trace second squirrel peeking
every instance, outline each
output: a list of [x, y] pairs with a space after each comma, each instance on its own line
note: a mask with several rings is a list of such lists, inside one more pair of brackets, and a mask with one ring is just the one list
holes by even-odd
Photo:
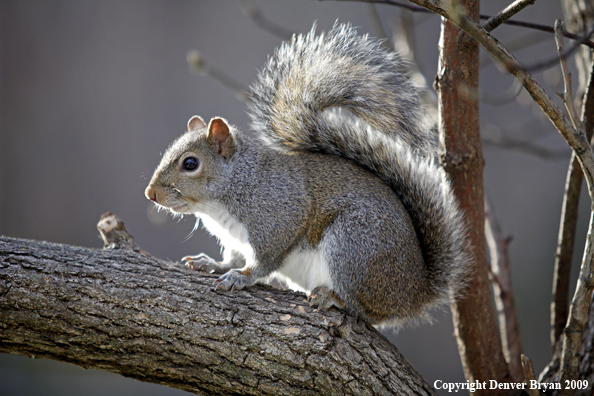
[[251, 139], [222, 118], [216, 117], [207, 124], [197, 115], [188, 120], [188, 130], [167, 149], [145, 192], [148, 199], [176, 214], [195, 214], [209, 232], [216, 236], [223, 248], [223, 262], [218, 262], [204, 254], [182, 258], [190, 268], [223, 274], [215, 281], [217, 288], [225, 290], [241, 289], [272, 276], [285, 280], [290, 287], [308, 293], [312, 305], [325, 309], [334, 305], [373, 324], [400, 325], [411, 320], [426, 318], [429, 310], [449, 300], [464, 285], [470, 256], [464, 221], [444, 171], [436, 161], [436, 141], [424, 120], [418, 89], [398, 69], [399, 57], [380, 48], [379, 42], [358, 35], [350, 25], [336, 25], [326, 34], [298, 35], [275, 51], [251, 89], [249, 106], [252, 125], [259, 139]]

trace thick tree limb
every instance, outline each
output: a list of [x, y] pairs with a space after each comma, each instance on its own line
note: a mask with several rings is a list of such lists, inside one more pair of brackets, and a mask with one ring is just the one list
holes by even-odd
[[[157, 260], [136, 247], [131, 239], [108, 240], [112, 249], [98, 250], [2, 237], [0, 241], [0, 352], [48, 358], [69, 362], [87, 368], [96, 368], [201, 394], [263, 394], [286, 395], [345, 394], [368, 395], [382, 394], [431, 395], [435, 393], [389, 342], [374, 329], [335, 309], [322, 313], [311, 310], [303, 295], [259, 285], [242, 291], [227, 292], [215, 291], [212, 286], [213, 276], [200, 274], [181, 265]], [[114, 230], [114, 221], [104, 225], [107, 230]]]

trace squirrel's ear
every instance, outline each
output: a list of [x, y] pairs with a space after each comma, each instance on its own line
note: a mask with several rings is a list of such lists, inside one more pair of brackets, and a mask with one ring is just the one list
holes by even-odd
[[218, 153], [226, 159], [230, 158], [235, 151], [235, 146], [232, 135], [230, 133], [230, 129], [227, 122], [222, 118], [216, 117], [211, 119], [208, 128], [208, 134], [207, 139], [213, 143], [218, 150]]
[[206, 127], [206, 125], [203, 119], [199, 116], [195, 115], [189, 120], [187, 125], [188, 131], [193, 131], [198, 129], [202, 129]]

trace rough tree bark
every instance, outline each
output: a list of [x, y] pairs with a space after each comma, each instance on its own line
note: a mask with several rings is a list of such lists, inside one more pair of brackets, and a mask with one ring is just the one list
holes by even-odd
[[109, 249], [100, 250], [0, 237], [0, 352], [47, 358], [68, 362], [84, 367], [106, 370], [144, 381], [157, 383], [200, 394], [305, 395], [375, 395], [379, 394], [434, 395], [434, 391], [387, 340], [373, 328], [335, 309], [325, 312], [318, 312], [310, 308], [304, 295], [260, 285], [241, 291], [227, 292], [215, 291], [211, 285], [215, 277], [198, 273], [181, 265], [158, 260], [136, 247], [121, 223], [110, 217], [103, 219], [104, 238]]
[[[450, 177], [456, 195], [465, 213], [469, 227], [469, 238], [473, 252], [473, 276], [464, 298], [451, 302], [459, 349], [466, 377], [470, 382], [496, 380], [500, 382], [506, 382], [511, 380], [502, 350], [502, 346], [495, 317], [488, 276], [489, 268], [487, 262], [484, 229], [483, 161], [480, 134], [478, 104], [476, 93], [478, 85], [478, 43], [447, 20], [442, 19], [442, 29], [439, 47], [440, 55], [435, 87], [438, 93], [440, 126], [440, 148], [443, 153], [441, 160]], [[479, 3], [473, 0], [466, 0], [459, 3], [471, 17], [478, 21]], [[482, 394], [499, 394], [501, 390], [478, 390]]]

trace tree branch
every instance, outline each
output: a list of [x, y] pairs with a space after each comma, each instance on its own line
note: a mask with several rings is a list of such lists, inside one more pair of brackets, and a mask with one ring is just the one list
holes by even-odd
[[[396, 0], [333, 0], [336, 1], [352, 1], [385, 4], [402, 8], [415, 12], [427, 13], [432, 12], [445, 17], [447, 13], [446, 14], [442, 4], [446, 4], [443, 0], [418, 2], [414, 0], [409, 0], [409, 1], [418, 5], [418, 6], [402, 3]], [[550, 33], [554, 33], [554, 28], [550, 26], [521, 21], [509, 20], [504, 20], [504, 24], [532, 29]], [[564, 37], [574, 40], [582, 40], [584, 37], [568, 32], [563, 32]], [[587, 40], [582, 42], [582, 44], [594, 49], [594, 42]], [[484, 19], [488, 20], [492, 16], [480, 14], [480, 19]]]
[[534, 4], [535, 0], [516, 0], [498, 14], [489, 18], [483, 27], [486, 31], [490, 32], [503, 23], [522, 10], [529, 5]]
[[[108, 237], [110, 249], [98, 250], [2, 237], [0, 243], [0, 352], [55, 359], [84, 367], [106, 370], [144, 381], [158, 383], [200, 394], [283, 394], [287, 395], [344, 394], [436, 394], [387, 340], [374, 329], [335, 309], [322, 313], [309, 308], [304, 295], [260, 285], [241, 291], [223, 292], [212, 289], [213, 276], [201, 274], [180, 265], [158, 260], [136, 247], [130, 237], [121, 242]], [[103, 229], [123, 235], [117, 228], [121, 222], [113, 218], [103, 222]]]
[[283, 40], [290, 40], [293, 35], [293, 32], [271, 21], [265, 17], [260, 9], [252, 2], [248, 0], [236, 0], [244, 15], [251, 19], [253, 23], [261, 29], [270, 33]]
[[[594, 154], [586, 136], [583, 131], [574, 129], [540, 86], [532, 77], [508, 51], [473, 20], [469, 17], [452, 9], [448, 4], [447, 8], [441, 8], [440, 3], [433, 1], [414, 0], [415, 4], [426, 5], [437, 8], [455, 23], [479, 42], [492, 54], [507, 67], [508, 71], [522, 82], [524, 86], [539, 105], [576, 154], [579, 160], [587, 182], [590, 197], [594, 202]], [[579, 362], [579, 348], [581, 344], [583, 331], [587, 320], [588, 306], [592, 292], [592, 264], [594, 252], [594, 208], [591, 208], [591, 219], [579, 277], [576, 289], [569, 313], [569, 319], [564, 331], [564, 341], [561, 362], [561, 382], [577, 379]]]
[[[522, 353], [521, 358], [522, 367], [524, 372], [524, 376], [526, 380], [526, 382], [535, 380], [535, 377], [533, 368], [532, 361], [523, 354]], [[540, 396], [540, 392], [536, 389], [529, 387], [527, 390], [529, 396]]]
[[[567, 324], [564, 329], [563, 347], [561, 351], [560, 370], [560, 382], [564, 383], [568, 380], [575, 380], [579, 378], [580, 351], [583, 335], [588, 319], [588, 309], [594, 286], [592, 278], [592, 262], [593, 258], [592, 245], [592, 233], [594, 225], [594, 203], [591, 212], [591, 217], [588, 235], [588, 239], [577, 285], [569, 312]], [[555, 38], [560, 56], [561, 68], [565, 85], [565, 92], [562, 98], [574, 127], [585, 135], [585, 126], [578, 117], [574, 104], [574, 100], [572, 92], [571, 76], [568, 70], [567, 62], [561, 55], [564, 51], [563, 37], [560, 33], [563, 29], [561, 20], [557, 20], [555, 25], [556, 31]], [[559, 395], [572, 394], [568, 390], [564, 389]]]
[[371, 28], [375, 36], [382, 39], [381, 44], [383, 48], [387, 51], [392, 52], [394, 51], [394, 47], [389, 36], [384, 28], [380, 17], [374, 4], [372, 3], [364, 3], [363, 7], [369, 19]]
[[456, 10], [452, 10], [449, 4], [446, 9], [441, 7], [441, 1], [417, 0], [410, 0], [415, 3], [436, 11], [450, 20], [470, 35], [476, 40], [506, 67], [508, 71], [520, 81], [574, 151], [576, 152], [585, 172], [590, 196], [594, 198], [594, 154], [585, 135], [572, 127], [563, 114], [538, 83], [522, 66], [512, 54], [493, 37], [468, 16]]
[[186, 56], [189, 68], [193, 72], [209, 76], [210, 77], [219, 82], [234, 92], [237, 99], [244, 102], [248, 101], [248, 88], [229, 75], [215, 67], [211, 66], [200, 52], [196, 50], [189, 50]]
[[[440, 54], [437, 74], [434, 85], [438, 94], [439, 114], [439, 141], [440, 161], [447, 173], [460, 206], [464, 213], [469, 232], [468, 243], [473, 252], [471, 277], [463, 298], [453, 300], [451, 305], [456, 337], [466, 379], [471, 382], [495, 380], [499, 382], [510, 381], [508, 367], [503, 354], [502, 345], [495, 316], [488, 277], [489, 269], [486, 255], [485, 240], [483, 173], [484, 162], [480, 138], [479, 108], [476, 93], [478, 86], [478, 45], [447, 19], [442, 19], [439, 47]], [[474, 16], [478, 16], [478, 0], [465, 0], [464, 4]], [[479, 394], [488, 394], [487, 390], [481, 390]]]
[[491, 270], [495, 304], [496, 305], [504, 355], [509, 366], [509, 370], [514, 380], [519, 381], [524, 379], [521, 339], [519, 329], [519, 324], [515, 307], [514, 295], [511, 283], [511, 271], [508, 252], [508, 246], [511, 238], [504, 235], [496, 216], [486, 198], [485, 203], [485, 231], [487, 244], [489, 248], [491, 263]]
[[[567, 322], [570, 276], [578, 214], [578, 210], [582, 181], [582, 171], [576, 156], [573, 152], [567, 175], [561, 218], [555, 263], [553, 283], [553, 300], [551, 306], [551, 341], [554, 353], [558, 353], [558, 347], [563, 330]], [[594, 130], [594, 68], [592, 68], [582, 107], [582, 119], [584, 123], [587, 138], [591, 141]], [[566, 79], [566, 87], [572, 85]], [[574, 97], [566, 92], [566, 96]]]
[[[531, 72], [549, 68], [557, 64], [561, 58], [561, 60], [566, 59], [580, 49], [582, 44], [587, 43], [594, 33], [594, 29], [592, 29], [581, 38], [575, 41], [569, 49], [565, 50], [551, 58], [546, 60], [539, 61], [531, 65], [525, 66], [524, 65], [524, 69]], [[563, 36], [563, 33], [556, 33], [554, 34]]]
[[[457, 2], [451, 3], [438, 0], [410, 0], [413, 2], [429, 9], [450, 20], [470, 35], [506, 66], [507, 70], [521, 82], [548, 117], [576, 154], [579, 160], [587, 182], [590, 198], [594, 203], [594, 153], [584, 132], [576, 129], [568, 122], [561, 112], [539, 85], [510, 52], [457, 6]], [[593, 268], [594, 246], [594, 205], [591, 209], [590, 224], [579, 277], [576, 289], [569, 312], [569, 319], [564, 331], [564, 341], [561, 362], [561, 381], [577, 379], [579, 360], [579, 348], [581, 344], [583, 331], [587, 320], [588, 307], [594, 284], [592, 272]]]

